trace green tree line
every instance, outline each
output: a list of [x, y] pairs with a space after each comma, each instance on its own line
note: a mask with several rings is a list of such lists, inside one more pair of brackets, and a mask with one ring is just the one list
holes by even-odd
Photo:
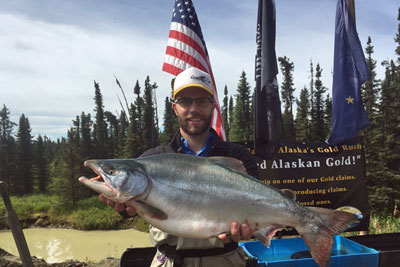
[[[87, 114], [83, 112], [72, 120], [72, 126], [64, 137], [55, 141], [40, 135], [34, 139], [32, 135], [29, 120], [23, 113], [17, 123], [11, 122], [9, 109], [4, 104], [0, 114], [0, 179], [7, 182], [9, 193], [16, 195], [25, 195], [33, 193], [55, 193], [64, 201], [74, 204], [79, 200], [94, 194], [78, 183], [78, 176], [92, 176], [91, 171], [83, 166], [84, 161], [91, 158], [131, 158], [136, 157], [146, 150], [160, 144], [167, 144], [174, 135], [178, 127], [177, 121], [171, 106], [171, 96], [166, 96], [161, 131], [159, 125], [155, 96], [158, 85], [147, 76], [142, 89], [138, 80], [133, 88], [134, 102], [121, 104], [121, 110], [115, 113], [105, 110], [100, 85], [94, 80], [94, 112]], [[377, 62], [374, 58], [374, 47], [370, 36], [367, 41], [365, 51], [366, 59], [372, 78], [362, 86], [361, 90], [365, 109], [372, 125], [360, 132], [364, 139], [364, 149], [366, 157], [366, 180], [371, 207], [378, 211], [392, 211], [400, 199], [400, 117], [398, 113], [400, 109], [400, 22], [395, 37], [397, 59], [380, 62], [385, 69], [384, 78], [378, 79], [376, 72]], [[294, 75], [295, 64], [287, 56], [278, 58], [282, 76], [280, 87], [284, 128], [283, 139], [304, 142], [326, 141], [331, 131], [331, 119], [332, 99], [328, 93], [329, 89], [322, 81], [323, 71], [319, 63], [310, 62], [310, 76], [304, 87], [300, 89], [299, 96], [295, 98]], [[253, 91], [248, 81], [246, 71], [241, 72], [234, 95], [230, 95], [227, 86], [224, 87], [221, 110], [224, 126], [229, 141], [248, 141], [253, 139], [253, 130], [254, 104]]]

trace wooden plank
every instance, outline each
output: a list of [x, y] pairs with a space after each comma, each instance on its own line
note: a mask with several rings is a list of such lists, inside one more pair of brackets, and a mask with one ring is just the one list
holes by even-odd
[[7, 213], [7, 216], [12, 233], [19, 253], [22, 263], [24, 267], [34, 267], [30, 253], [26, 241], [25, 237], [23, 233], [21, 225], [17, 215], [12, 206], [12, 204], [6, 189], [6, 183], [0, 180], [0, 192], [4, 202]]

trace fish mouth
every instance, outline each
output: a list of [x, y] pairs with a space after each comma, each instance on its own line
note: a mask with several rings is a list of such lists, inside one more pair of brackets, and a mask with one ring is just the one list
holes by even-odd
[[115, 182], [112, 175], [109, 176], [106, 170], [108, 165], [105, 160], [98, 160], [94, 159], [92, 160], [88, 160], [84, 161], [83, 165], [91, 169], [97, 176], [91, 178], [81, 177], [78, 180], [93, 190], [97, 192], [102, 194], [107, 198], [115, 202], [123, 203], [132, 198], [132, 196], [126, 193], [120, 192], [120, 188], [118, 182], [119, 181]]
[[84, 166], [90, 168], [97, 176], [88, 179], [88, 178], [82, 176], [79, 179], [80, 182], [86, 185], [95, 191], [99, 193], [101, 193], [107, 197], [115, 197], [116, 193], [114, 189], [107, 183], [107, 179], [104, 179], [103, 174], [99, 171], [99, 167], [96, 161], [97, 160], [88, 160], [84, 162]]
[[90, 178], [90, 180], [97, 181], [97, 182], [101, 182], [105, 183], [105, 181], [102, 175], [98, 170], [98, 167], [96, 163], [92, 160], [88, 160], [84, 162], [84, 166], [89, 168], [98, 176]]

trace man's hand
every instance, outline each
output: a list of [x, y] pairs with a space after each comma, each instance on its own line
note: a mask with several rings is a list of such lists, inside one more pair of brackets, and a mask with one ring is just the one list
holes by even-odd
[[136, 211], [134, 207], [123, 205], [125, 204], [117, 203], [103, 196], [103, 194], [99, 194], [99, 200], [111, 207], [118, 212], [121, 212], [125, 210], [127, 214], [131, 217], [133, 217], [136, 215]]
[[[230, 229], [230, 233], [232, 241], [237, 242], [241, 240], [249, 240], [251, 237], [253, 232], [250, 228], [249, 225], [244, 223], [245, 224], [239, 225], [239, 223], [235, 221], [231, 223]], [[218, 235], [218, 238], [224, 241], [225, 242], [229, 242], [228, 239], [228, 234], [222, 234]]]

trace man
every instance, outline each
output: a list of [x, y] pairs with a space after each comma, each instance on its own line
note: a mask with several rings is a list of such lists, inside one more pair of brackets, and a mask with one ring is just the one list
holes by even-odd
[[[183, 153], [198, 156], [224, 156], [236, 158], [242, 161], [249, 175], [258, 177], [258, 171], [256, 163], [250, 152], [242, 146], [227, 142], [223, 142], [214, 130], [210, 126], [214, 105], [212, 84], [210, 75], [196, 68], [192, 67], [182, 72], [175, 78], [172, 107], [178, 119], [179, 129], [169, 145], [157, 147], [144, 152], [141, 156], [148, 156], [161, 153]], [[231, 235], [221, 234], [218, 238], [206, 239], [196, 239], [177, 237], [164, 232], [154, 227], [150, 226], [150, 239], [158, 249], [151, 266], [195, 266], [211, 267], [216, 266], [220, 267], [245, 266], [244, 252], [237, 247], [237, 242], [242, 239], [249, 239], [253, 232], [246, 223], [241, 225], [237, 222], [231, 222]], [[133, 207], [126, 207], [106, 199], [100, 194], [100, 199], [124, 215], [135, 216], [136, 212]]]

